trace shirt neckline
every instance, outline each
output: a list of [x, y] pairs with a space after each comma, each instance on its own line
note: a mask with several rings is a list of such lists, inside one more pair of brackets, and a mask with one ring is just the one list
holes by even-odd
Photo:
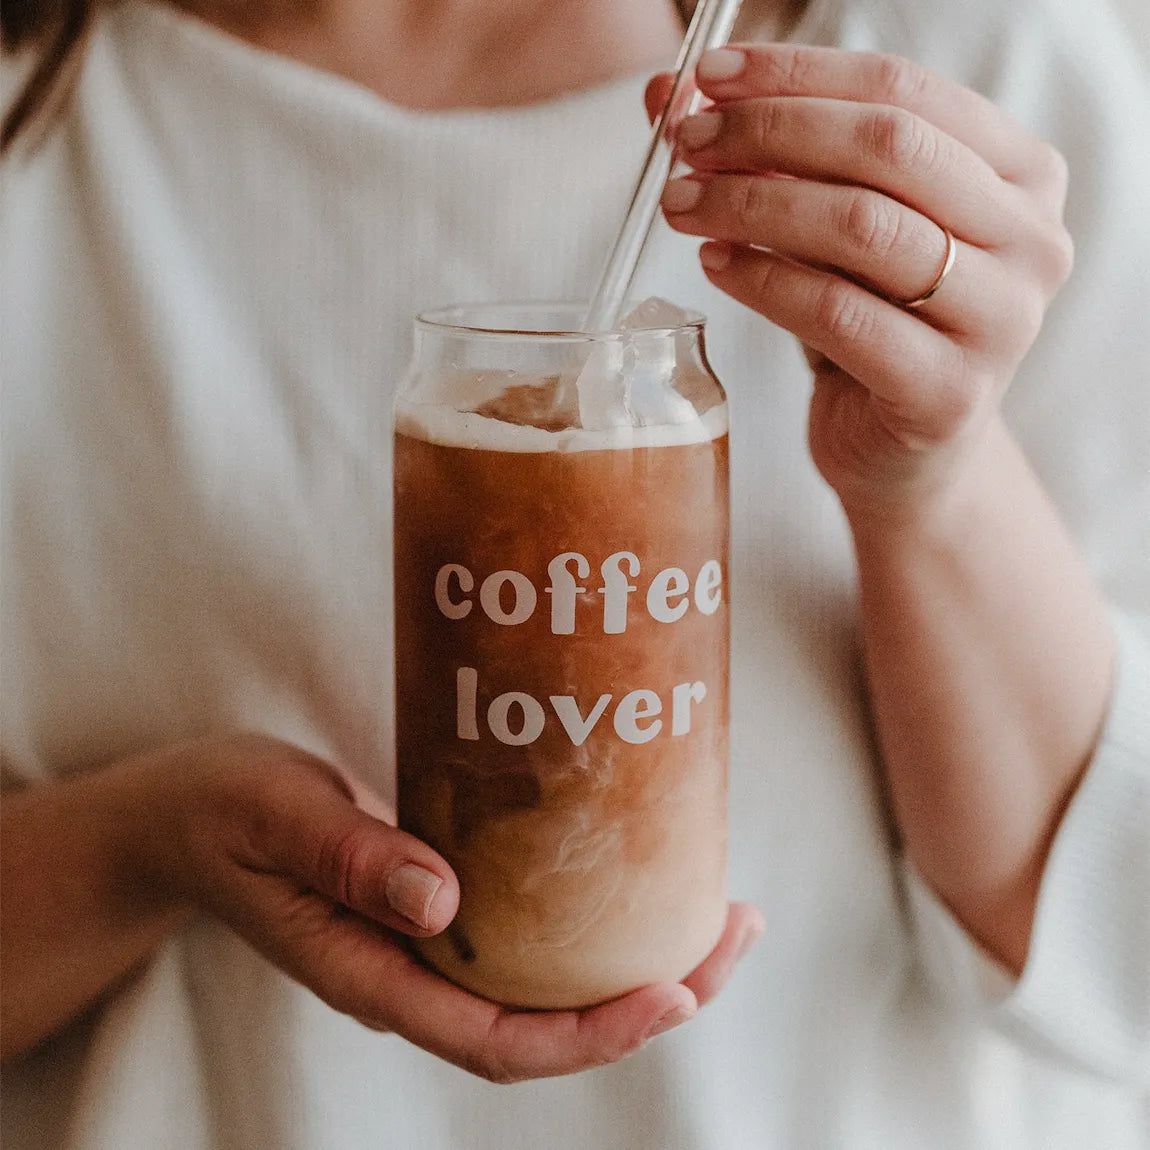
[[348, 111], [376, 120], [382, 125], [425, 133], [440, 130], [452, 131], [462, 126], [498, 122], [531, 124], [569, 114], [572, 110], [585, 109], [590, 112], [614, 104], [622, 95], [642, 91], [651, 73], [633, 73], [597, 85], [527, 104], [436, 109], [419, 109], [396, 103], [343, 75], [258, 46], [160, 0], [132, 0], [116, 12], [124, 19], [142, 21], [148, 33], [193, 46], [227, 67], [232, 74], [272, 89], [277, 96], [310, 104], [318, 101], [327, 106], [343, 105]]
[[[259, 87], [270, 86], [279, 97], [332, 108], [342, 106], [352, 113], [405, 132], [454, 134], [461, 127], [500, 123], [530, 127], [580, 111], [590, 114], [613, 105], [624, 96], [641, 94], [652, 73], [649, 69], [528, 104], [442, 109], [417, 109], [391, 101], [350, 78], [252, 44], [162, 0], [131, 0], [112, 14], [126, 20], [141, 20], [149, 33], [192, 45], [199, 51], [208, 53], [234, 75], [245, 77]], [[820, 42], [837, 17], [843, 0], [811, 0], [788, 39], [794, 42]]]

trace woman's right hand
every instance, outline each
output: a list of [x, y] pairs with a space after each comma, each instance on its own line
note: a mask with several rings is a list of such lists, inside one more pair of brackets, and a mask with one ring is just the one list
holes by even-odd
[[734, 964], [763, 928], [757, 910], [734, 903], [723, 938], [708, 959], [681, 984], [651, 984], [605, 1005], [582, 1011], [514, 1011], [475, 996], [433, 973], [408, 951], [401, 936], [423, 937], [442, 931], [456, 914], [459, 884], [447, 863], [432, 848], [364, 809], [368, 805], [384, 816], [383, 806], [358, 793], [328, 764], [284, 742], [253, 735], [204, 739], [175, 746], [136, 762], [154, 780], [146, 789], [133, 872], [171, 898], [212, 912], [278, 967], [336, 1009], [378, 1030], [391, 1030], [444, 1059], [493, 1081], [507, 1082], [568, 1073], [621, 1059], [653, 1036], [687, 1019], [727, 981]]

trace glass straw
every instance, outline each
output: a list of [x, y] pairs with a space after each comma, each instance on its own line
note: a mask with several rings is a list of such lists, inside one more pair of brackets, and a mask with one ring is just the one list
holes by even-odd
[[674, 136], [681, 121], [700, 107], [701, 95], [695, 88], [684, 107], [684, 92], [703, 51], [722, 45], [729, 38], [741, 0], [699, 0], [676, 61], [674, 82], [667, 100], [654, 125], [649, 149], [629, 206], [609, 257], [605, 265], [584, 320], [583, 330], [590, 332], [611, 330], [617, 325], [622, 307], [633, 282], [656, 215], [663, 190], [673, 167], [676, 151]]

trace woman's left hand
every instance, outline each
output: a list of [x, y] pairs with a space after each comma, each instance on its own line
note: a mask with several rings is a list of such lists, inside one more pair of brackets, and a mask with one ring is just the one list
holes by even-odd
[[[702, 246], [701, 260], [714, 285], [800, 338], [816, 375], [809, 431], [812, 457], [852, 517], [913, 516], [969, 469], [1017, 367], [1039, 331], [1047, 306], [1070, 272], [1073, 248], [1061, 218], [1067, 179], [1063, 158], [979, 95], [898, 57], [764, 43], [718, 50], [705, 56], [696, 79], [712, 106], [682, 123], [679, 154], [695, 171], [669, 184], [662, 204], [672, 228], [717, 241]], [[907, 309], [936, 282], [948, 254], [948, 232], [954, 238], [954, 266], [927, 303]], [[648, 110], [657, 110], [667, 92], [668, 78], [657, 76], [648, 89]]]

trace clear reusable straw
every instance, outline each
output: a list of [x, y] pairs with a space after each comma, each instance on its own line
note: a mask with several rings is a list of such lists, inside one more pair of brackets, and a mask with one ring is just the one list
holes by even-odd
[[699, 0], [676, 61], [674, 82], [667, 100], [654, 125], [649, 149], [626, 214], [583, 321], [582, 330], [592, 332], [612, 330], [620, 320], [620, 313], [637, 271], [656, 215], [663, 190], [674, 165], [676, 149], [674, 135], [679, 123], [699, 107], [702, 95], [694, 89], [688, 102], [683, 99], [687, 85], [703, 52], [726, 42], [731, 33], [741, 0]]

